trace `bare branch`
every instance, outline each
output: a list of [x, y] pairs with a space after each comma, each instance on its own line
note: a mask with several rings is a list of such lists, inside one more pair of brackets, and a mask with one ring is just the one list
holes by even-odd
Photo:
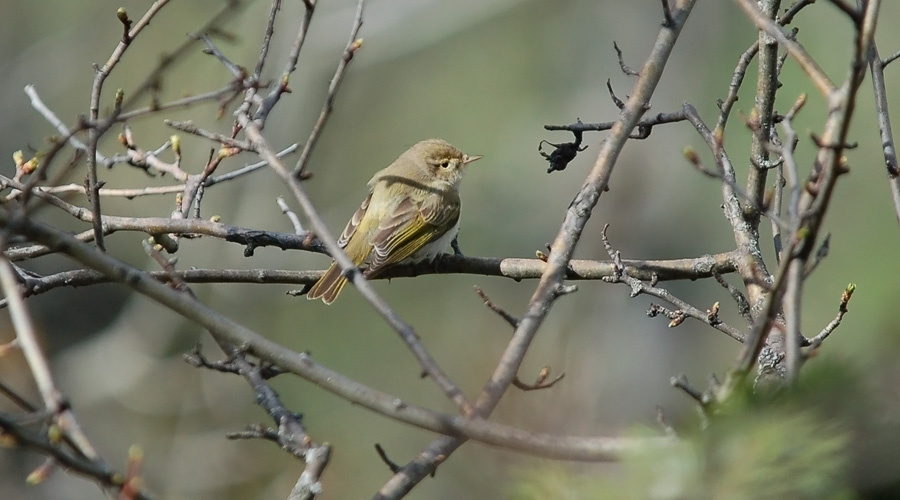
[[323, 107], [317, 120], [308, 138], [293, 170], [293, 176], [301, 178], [307, 165], [313, 149], [318, 141], [332, 111], [336, 95], [348, 66], [357, 51], [362, 47], [363, 40], [357, 36], [363, 23], [362, 17], [365, 0], [359, 0], [348, 43], [330, 83]]
[[554, 378], [549, 380], [548, 379], [551, 373], [551, 368], [548, 366], [544, 366], [540, 371], [534, 383], [530, 384], [527, 384], [521, 381], [518, 377], [514, 378], [512, 384], [517, 388], [525, 392], [537, 390], [548, 389], [554, 386], [565, 377], [565, 372], [561, 373]]
[[876, 112], [887, 173], [896, 218], [900, 224], [900, 172], [889, 112], [886, 86], [884, 76], [884, 68], [889, 62], [880, 58], [877, 47], [873, 41], [869, 62], [869, 66], [873, 83]]
[[618, 46], [614, 40], [614, 48], [616, 52], [620, 68], [623, 73], [629, 76], [638, 76], [640, 74], [631, 68], [624, 62], [622, 50]]
[[800, 44], [790, 39], [783, 29], [769, 17], [751, 0], [736, 0], [748, 16], [760, 30], [764, 31], [772, 37], [794, 57], [819, 90], [824, 96], [829, 97], [837, 88], [815, 61]]
[[475, 291], [483, 301], [486, 306], [501, 317], [505, 321], [514, 329], [518, 327], [520, 321], [500, 307], [494, 304], [479, 286], [474, 286]]
[[848, 305], [857, 285], [850, 283], [843, 292], [840, 301], [838, 315], [815, 336], [805, 341], [804, 346], [809, 347], [803, 355], [808, 358], [815, 354], [826, 338], [840, 325], [844, 316], [848, 311]]
[[282, 213], [286, 215], [290, 221], [294, 229], [295, 234], [300, 235], [305, 235], [306, 231], [304, 230], [300, 221], [297, 215], [293, 211], [287, 204], [284, 199], [285, 198], [279, 196], [276, 199], [277, 204], [282, 211]]

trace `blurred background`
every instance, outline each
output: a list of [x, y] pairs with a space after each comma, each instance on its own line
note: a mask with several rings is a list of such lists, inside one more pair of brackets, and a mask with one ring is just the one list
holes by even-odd
[[[605, 89], [607, 78], [623, 99], [635, 81], [618, 70], [613, 40], [623, 49], [626, 63], [639, 69], [654, 42], [662, 17], [659, 1], [539, 0], [369, 0], [361, 33], [366, 42], [351, 64], [331, 118], [308, 166], [314, 177], [305, 185], [333, 231], [338, 232], [365, 196], [365, 182], [415, 141], [441, 136], [469, 154], [484, 155], [464, 181], [460, 243], [467, 256], [531, 257], [553, 239], [568, 205], [590, 168], [603, 133], [586, 134], [587, 149], [563, 172], [550, 175], [537, 151], [538, 141], [567, 142], [572, 134], [544, 131], [542, 125], [614, 120], [617, 112]], [[123, 469], [129, 445], [144, 448], [146, 487], [167, 499], [285, 499], [303, 466], [268, 441], [226, 441], [224, 434], [267, 419], [241, 378], [194, 369], [180, 359], [196, 342], [211, 344], [201, 329], [117, 285], [62, 289], [29, 299], [59, 383], [91, 437], [114, 468]], [[900, 415], [900, 338], [893, 309], [900, 289], [896, 257], [900, 236], [889, 196], [869, 83], [863, 85], [849, 139], [860, 145], [848, 153], [851, 174], [840, 180], [825, 227], [832, 233], [830, 254], [807, 283], [803, 313], [803, 332], [813, 336], [835, 316], [842, 290], [852, 281], [858, 288], [843, 324], [803, 372], [810, 391], [803, 410], [754, 419], [787, 425], [760, 430], [760, 442], [803, 440], [786, 422], [829, 444], [811, 454], [809, 464], [835, 482], [873, 498], [899, 491], [897, 420]], [[731, 367], [740, 345], [694, 320], [669, 330], [664, 320], [647, 318], [648, 297], [630, 298], [627, 286], [581, 281], [578, 293], [558, 300], [528, 354], [520, 378], [530, 381], [545, 364], [567, 378], [549, 391], [509, 392], [492, 419], [531, 430], [569, 435], [623, 435], [655, 428], [657, 405], [676, 429], [691, 436], [701, 424], [692, 401], [669, 384], [670, 377], [683, 373], [699, 387]], [[22, 87], [33, 83], [46, 104], [68, 125], [87, 112], [94, 65], [104, 63], [122, 34], [114, 12], [121, 5], [137, 20], [148, 1], [0, 2], [0, 147], [6, 175], [13, 175], [12, 152], [40, 149], [55, 131], [30, 105]], [[605, 259], [599, 231], [608, 222], [610, 240], [626, 259], [690, 258], [733, 249], [731, 230], [722, 214], [719, 182], [697, 174], [681, 154], [684, 147], [705, 148], [689, 124], [656, 127], [648, 140], [628, 143], [607, 192], [602, 196], [575, 254], [577, 258]], [[397, 336], [352, 289], [330, 307], [286, 295], [289, 286], [199, 285], [192, 287], [207, 304], [260, 333], [368, 385], [438, 411], [455, 411], [434, 383], [420, 379], [418, 366]], [[714, 475], [696, 457], [713, 432], [697, 439], [664, 474], [643, 474], [638, 466], [555, 463], [469, 442], [408, 498], [683, 498], [666, 494], [699, 486], [676, 480]], [[418, 332], [439, 363], [469, 395], [477, 394], [505, 347], [511, 330], [472, 293], [475, 284], [515, 316], [522, 313], [536, 284], [489, 277], [444, 275], [376, 282], [375, 287]], [[407, 463], [435, 436], [360, 409], [298, 378], [286, 376], [272, 382], [290, 409], [303, 413], [312, 438], [335, 446], [322, 499], [370, 498], [391, 474], [372, 449], [379, 442], [394, 462]], [[713, 124], [740, 54], [756, 39], [756, 32], [733, 2], [700, 2], [687, 24], [655, 95], [651, 113], [676, 111], [689, 101]], [[321, 1], [290, 88], [266, 124], [265, 135], [278, 148], [306, 139], [319, 111], [354, 17], [355, 0]], [[103, 103], [108, 111], [116, 87], [128, 93], [168, 53], [224, 5], [221, 0], [172, 1], [137, 39], [106, 83]], [[292, 231], [274, 200], [287, 190], [265, 169], [206, 191], [202, 215], [245, 227]], [[329, 264], [327, 256], [262, 248], [246, 259], [240, 246], [206, 238], [182, 242], [178, 267], [321, 269]], [[799, 15], [800, 39], [834, 81], [844, 81], [853, 41], [850, 24], [827, 2]], [[0, 452], [0, 498], [97, 498], [103, 496], [91, 482], [59, 472], [37, 487], [26, 486], [24, 477], [44, 460], [29, 451]], [[810, 99], [794, 125], [800, 136], [799, 164], [809, 166], [815, 151], [807, 133], [820, 132], [827, 107], [796, 65], [787, 60], [776, 110], [785, 112], [804, 91]], [[163, 101], [223, 87], [231, 78], [220, 63], [194, 46], [161, 82]], [[256, 1], [233, 13], [216, 40], [233, 62], [253, 68], [271, 3]], [[202, 127], [229, 133], [229, 115], [218, 120], [212, 103], [132, 121], [138, 146], [154, 150], [174, 132], [161, 121], [190, 119]], [[741, 117], [751, 114], [756, 76], [753, 62], [727, 131], [726, 144], [743, 180], [749, 159], [748, 136]], [[676, 295], [703, 309], [720, 300], [724, 320], [743, 327], [726, 290], [710, 281], [663, 284]], [[301, 2], [284, 2], [265, 75], [279, 78], [301, 14]], [[103, 200], [104, 214], [168, 216], [175, 200], [165, 197]], [[172, 180], [120, 165], [99, 173], [108, 188], [168, 185]], [[139, 267], [153, 268], [140, 245], [141, 234], [117, 233], [106, 240], [112, 254]], [[26, 366], [16, 355], [0, 360], [0, 378], [38, 401]], [[199, 173], [213, 145], [183, 135], [184, 168]], [[883, 22], [877, 38], [883, 57], [900, 49], [900, 33]], [[29, 265], [41, 274], [73, 267], [62, 257], [44, 257]], [[73, 230], [87, 229], [46, 207], [40, 217]], [[886, 69], [889, 96], [897, 106], [900, 65]], [[881, 20], [898, 19], [900, 4], [883, 2]], [[769, 225], [762, 225], [770, 271], [775, 269]], [[0, 343], [14, 338], [7, 314], [0, 317]], [[219, 167], [234, 169], [256, 160], [244, 154]], [[623, 485], [659, 486], [656, 496]], [[753, 453], [740, 451], [718, 459], [740, 461]], [[121, 151], [110, 133], [103, 151]], [[81, 170], [68, 181], [81, 183]]]

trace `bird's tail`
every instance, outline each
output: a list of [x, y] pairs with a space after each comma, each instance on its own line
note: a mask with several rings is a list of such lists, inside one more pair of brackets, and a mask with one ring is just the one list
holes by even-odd
[[348, 281], [341, 269], [334, 261], [325, 273], [312, 287], [307, 294], [307, 299], [311, 300], [322, 299], [325, 304], [331, 304], [337, 297]]
[[[347, 278], [337, 263], [333, 261], [331, 265], [326, 271], [324, 275], [314, 284], [307, 294], [308, 299], [313, 300], [321, 298], [325, 304], [331, 304], [341, 292], [347, 282]], [[351, 238], [344, 250], [355, 266], [360, 266], [365, 262], [371, 252], [372, 247], [363, 240], [359, 240], [355, 238]]]

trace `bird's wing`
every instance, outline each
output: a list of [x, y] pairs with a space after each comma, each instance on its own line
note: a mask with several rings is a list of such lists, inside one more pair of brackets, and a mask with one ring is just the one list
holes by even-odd
[[384, 218], [373, 236], [372, 242], [374, 253], [368, 271], [370, 275], [377, 272], [385, 266], [399, 262], [409, 257], [425, 245], [437, 239], [456, 224], [460, 213], [459, 198], [429, 196], [423, 201], [418, 203], [409, 197], [402, 200], [391, 214]]
[[351, 238], [355, 233], [367, 211], [372, 197], [371, 192], [363, 201], [360, 206], [350, 219], [337, 241], [338, 245], [342, 248], [346, 247]]

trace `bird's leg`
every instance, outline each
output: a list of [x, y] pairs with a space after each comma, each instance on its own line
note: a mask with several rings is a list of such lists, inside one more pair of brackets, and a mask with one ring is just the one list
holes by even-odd
[[457, 234], [451, 241], [450, 245], [452, 249], [455, 256], [464, 257], [464, 255], [461, 250], [458, 241], [459, 235]]

